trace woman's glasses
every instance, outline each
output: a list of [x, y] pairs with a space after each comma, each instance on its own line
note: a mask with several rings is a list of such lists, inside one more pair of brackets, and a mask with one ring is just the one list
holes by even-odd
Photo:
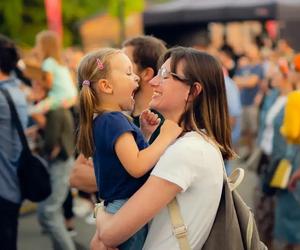
[[160, 80], [160, 83], [162, 83], [163, 79], [169, 78], [171, 76], [175, 78], [177, 80], [183, 82], [189, 82], [189, 80], [183, 77], [182, 77], [175, 73], [168, 70], [164, 67], [161, 67], [158, 71], [157, 77], [158, 76]]

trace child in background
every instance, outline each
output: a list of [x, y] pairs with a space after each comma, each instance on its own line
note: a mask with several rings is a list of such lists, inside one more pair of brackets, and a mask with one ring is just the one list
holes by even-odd
[[[159, 124], [159, 120], [155, 114], [149, 111], [144, 111], [141, 115], [141, 130], [132, 123], [131, 119], [121, 112], [126, 111], [132, 111], [134, 104], [134, 94], [138, 86], [139, 78], [134, 74], [131, 61], [122, 51], [113, 49], [104, 49], [85, 55], [78, 68], [78, 80], [82, 85], [80, 96], [80, 123], [78, 139], [78, 149], [87, 158], [93, 156], [95, 172], [100, 198], [104, 200], [105, 210], [114, 215], [121, 207], [146, 181], [151, 170], [165, 150], [182, 132], [181, 128], [174, 122], [166, 120], [161, 128], [161, 132], [154, 142], [149, 147], [145, 138], [149, 139], [152, 133]], [[132, 249], [137, 250], [142, 249], [147, 233], [147, 226], [145, 226], [128, 240], [118, 247], [122, 250]]]
[[37, 35], [36, 40], [36, 48], [42, 62], [41, 68], [43, 72], [43, 83], [44, 87], [48, 92], [47, 97], [29, 109], [29, 114], [44, 114], [51, 110], [55, 109], [59, 107], [69, 108], [75, 104], [77, 96], [77, 90], [73, 82], [69, 69], [65, 66], [63, 64], [61, 52], [61, 46], [60, 41], [58, 36], [55, 32], [49, 31], [42, 31]]

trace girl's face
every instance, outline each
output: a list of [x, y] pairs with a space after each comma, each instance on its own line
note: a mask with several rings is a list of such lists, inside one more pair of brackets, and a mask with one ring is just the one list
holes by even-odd
[[153, 94], [152, 99], [150, 102], [150, 107], [156, 110], [162, 114], [165, 118], [178, 122], [186, 107], [190, 89], [190, 86], [186, 84], [185, 77], [183, 73], [183, 64], [181, 61], [177, 66], [177, 72], [171, 72], [170, 65], [171, 59], [169, 58], [161, 67], [158, 74], [150, 81], [150, 83], [153, 89]]
[[136, 91], [138, 87], [139, 77], [133, 73], [133, 67], [131, 62], [129, 58], [123, 53], [119, 53], [112, 57], [110, 62], [111, 72], [109, 79], [111, 81], [113, 88], [113, 96], [115, 104], [119, 107], [121, 111], [133, 111], [135, 101], [134, 100], [135, 91]]

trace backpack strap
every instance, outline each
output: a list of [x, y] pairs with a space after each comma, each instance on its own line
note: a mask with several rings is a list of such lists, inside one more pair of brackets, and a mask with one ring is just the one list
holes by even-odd
[[230, 190], [231, 191], [235, 190], [241, 183], [243, 181], [244, 177], [244, 169], [240, 168], [236, 168], [227, 179]]
[[[176, 200], [176, 196], [168, 205], [168, 210], [171, 220], [173, 229], [173, 233], [177, 239], [178, 242], [180, 247], [180, 250], [189, 250], [191, 249], [187, 236], [187, 228], [182, 217], [177, 199]], [[240, 168], [235, 169], [229, 177], [227, 177], [224, 166], [223, 169], [224, 181], [228, 180], [227, 181], [231, 192], [232, 191], [234, 190], [239, 186], [242, 181], [244, 177], [244, 170]], [[253, 235], [252, 234], [253, 230], [252, 224], [253, 226], [253, 221], [249, 221], [250, 228], [248, 225], [247, 232], [247, 245], [251, 244], [251, 239], [248, 238]], [[251, 215], [249, 219], [250, 220], [252, 220]]]
[[177, 239], [177, 240], [179, 244], [180, 250], [189, 250], [191, 249], [190, 245], [188, 241], [187, 234], [187, 227], [185, 226], [184, 221], [181, 214], [179, 205], [177, 200], [176, 197], [168, 204], [168, 210], [171, 220], [173, 229], [173, 233]]
[[0, 90], [6, 99], [10, 109], [11, 117], [13, 124], [15, 124], [17, 131], [23, 147], [23, 150], [25, 150], [28, 152], [30, 152], [29, 146], [25, 135], [24, 132], [22, 125], [15, 106], [10, 94], [9, 93], [6, 89], [4, 89], [0, 88]]

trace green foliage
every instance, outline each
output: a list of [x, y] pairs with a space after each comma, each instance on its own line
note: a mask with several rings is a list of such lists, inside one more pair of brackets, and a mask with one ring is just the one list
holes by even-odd
[[108, 2], [108, 12], [113, 16], [114, 16], [118, 17], [119, 15], [120, 5], [124, 5], [124, 12], [125, 16], [135, 12], [142, 12], [144, 9], [144, 0], [111, 0], [109, 1]]
[[21, 26], [22, 22], [20, 17], [21, 17], [22, 12], [23, 2], [22, 0], [10, 0], [8, 1], [1, 1], [0, 4], [0, 33], [3, 29], [3, 33], [8, 33], [12, 34], [16, 36], [20, 31]]
[[[8, 36], [24, 47], [34, 45], [36, 34], [40, 31], [47, 28], [47, 22], [44, 3], [44, 0], [0, 0], [0, 32]], [[131, 13], [137, 12], [141, 12], [144, 10], [145, 0], [62, 0], [62, 8], [64, 32], [64, 45], [77, 44], [81, 41], [78, 34], [78, 26], [81, 20], [106, 10], [112, 15], [118, 17], [120, 22], [124, 22], [124, 18]], [[149, 2], [155, 3], [167, 1], [165, 0], [149, 0]], [[124, 24], [120, 24], [124, 28]]]
[[[0, 0], [0, 32], [8, 36], [13, 39], [23, 47], [32, 46], [34, 45], [36, 34], [40, 31], [47, 28], [47, 22], [44, 3], [44, 0]], [[92, 15], [101, 12], [106, 4], [106, 0], [62, 0], [62, 8], [64, 32], [64, 44], [67, 45], [79, 43], [79, 39], [77, 31], [77, 26], [79, 21]]]
[[98, 13], [104, 10], [106, 1], [102, 0], [62, 0], [62, 8], [64, 28], [64, 41], [65, 45], [76, 44], [80, 44], [80, 38], [78, 32], [78, 26], [81, 20], [90, 16]]

